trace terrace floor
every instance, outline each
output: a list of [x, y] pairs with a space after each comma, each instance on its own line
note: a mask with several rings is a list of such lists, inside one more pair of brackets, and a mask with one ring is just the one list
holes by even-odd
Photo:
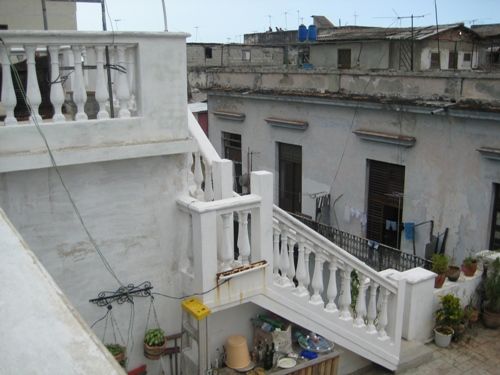
[[[433, 350], [433, 355], [431, 360], [419, 366], [396, 373], [406, 375], [426, 375], [437, 374], [441, 375], [450, 374], [456, 375], [461, 374], [490, 375], [500, 374], [500, 329], [495, 330], [487, 329], [479, 322], [466, 332], [462, 340], [456, 343], [452, 342], [449, 348], [439, 348], [433, 342], [428, 344], [427, 347]], [[363, 373], [367, 375], [377, 375], [389, 374], [393, 373], [380, 367], [375, 367]]]

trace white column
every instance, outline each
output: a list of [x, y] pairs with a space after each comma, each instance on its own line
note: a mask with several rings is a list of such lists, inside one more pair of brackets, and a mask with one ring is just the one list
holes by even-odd
[[275, 283], [278, 283], [280, 279], [279, 271], [280, 267], [280, 255], [279, 251], [280, 241], [280, 233], [279, 229], [275, 228], [273, 230], [273, 278]]
[[54, 109], [54, 115], [52, 119], [55, 122], [64, 122], [65, 118], [61, 110], [62, 106], [64, 103], [64, 94], [60, 75], [59, 60], [59, 46], [49, 46], [48, 48], [50, 56], [51, 64], [51, 78], [50, 95], [50, 99]]
[[368, 306], [367, 319], [367, 333], [372, 334], [378, 333], [374, 323], [377, 316], [377, 290], [379, 285], [372, 280], [370, 283], [370, 293]]
[[311, 251], [312, 245], [306, 242], [305, 245], [305, 255], [304, 253], [305, 265], [306, 276], [304, 279], [303, 283], [306, 290], [309, 295], [309, 286], [311, 281], [309, 268], [309, 262]]
[[82, 59], [82, 69], [84, 85], [86, 91], [90, 90], [89, 89], [89, 73], [87, 69], [83, 69], [83, 67], [87, 64], [88, 66], [88, 63], [86, 47], [82, 47], [81, 49]]
[[354, 326], [358, 328], [365, 327], [365, 317], [367, 313], [366, 300], [366, 296], [367, 280], [365, 276], [361, 272], [357, 272], [359, 280], [359, 286], [355, 309], [356, 311], [356, 318], [354, 322]]
[[288, 278], [292, 283], [293, 285], [293, 280], [295, 276], [295, 272], [294, 251], [294, 247], [296, 242], [293, 238], [289, 237], [288, 240], [288, 249], [289, 265], [287, 273]]
[[211, 167], [208, 162], [204, 158], [205, 176], [205, 182], [204, 186], [205, 190], [204, 195], [205, 201], [209, 202], [214, 200], [214, 193], [212, 181], [212, 171]]
[[231, 243], [232, 235], [231, 236], [232, 227], [231, 222], [233, 217], [233, 213], [231, 211], [230, 213], [222, 214], [223, 233], [222, 254], [222, 258], [221, 271], [226, 271], [231, 269], [234, 261], [234, 253], [233, 244]]
[[[128, 108], [129, 101], [130, 97], [130, 93], [128, 80], [126, 71], [124, 72], [119, 70], [116, 72], [117, 76], [117, 81], [116, 79], [117, 86], [116, 90], [120, 108], [119, 113], [119, 118], [126, 118], [130, 117], [130, 112]], [[125, 46], [117, 46], [118, 64], [118, 69], [126, 69], [127, 64], [125, 56]]]
[[195, 196], [195, 198], [199, 200], [203, 200], [204, 196], [204, 193], [201, 187], [202, 186], [203, 178], [202, 168], [201, 163], [200, 152], [195, 152], [194, 155], [195, 156], [194, 161], [194, 181], [196, 185]]
[[249, 211], [238, 211], [239, 224], [238, 239], [237, 243], [239, 251], [239, 255], [241, 263], [245, 265], [249, 264], [250, 252], [251, 254], [250, 246], [248, 228], [248, 219]]
[[297, 295], [301, 297], [309, 296], [308, 292], [304, 285], [307, 275], [305, 265], [305, 241], [302, 236], [298, 236], [297, 241], [298, 239], [298, 256], [297, 263], [296, 276], [298, 283], [298, 288], [293, 292]]
[[315, 263], [313, 276], [312, 281], [313, 294], [310, 299], [309, 303], [316, 305], [324, 304], [323, 298], [322, 298], [321, 294], [323, 291], [323, 266], [325, 259], [317, 250], [315, 253]]
[[135, 54], [136, 48], [127, 48], [126, 52], [127, 64], [127, 74], [130, 93], [130, 98], [128, 104], [128, 108], [131, 114], [135, 114], [137, 110], [137, 107], [135, 95], [136, 91], [135, 84]]
[[340, 300], [340, 319], [345, 320], [351, 320], [352, 316], [350, 312], [351, 296], [351, 275], [352, 269], [347, 263], [342, 271], [341, 291]]
[[75, 116], [75, 120], [87, 120], [88, 118], [87, 114], [85, 113], [84, 106], [87, 100], [87, 94], [85, 89], [82, 66], [81, 47], [77, 46], [72, 46], [72, 49], [74, 57], [74, 73], [73, 96], [73, 100], [77, 107], [77, 112]]
[[2, 67], [2, 84], [1, 97], [0, 99], [4, 107], [6, 112], [6, 116], [4, 121], [4, 125], [13, 125], [17, 124], [17, 120], [14, 116], [14, 109], [17, 103], [14, 87], [11, 74], [11, 66], [9, 56], [9, 48], [4, 46], [0, 44], [0, 55]]
[[386, 332], [386, 328], [388, 323], [388, 299], [390, 292], [384, 288], [380, 288], [380, 294], [381, 302], [380, 313], [378, 323], [378, 338], [384, 341], [390, 339]]
[[281, 242], [280, 267], [281, 275], [281, 286], [291, 286], [291, 281], [288, 279], [287, 274], [289, 266], [289, 260], [287, 248], [288, 246], [288, 232], [285, 226], [281, 226], [281, 235], [282, 233]]
[[330, 273], [329, 282], [327, 292], [328, 302], [325, 308], [326, 312], [334, 312], [339, 311], [335, 303], [335, 299], [337, 296], [337, 292], [336, 273], [338, 268], [337, 263], [337, 259], [332, 256], [329, 265], [329, 269]]
[[36, 47], [35, 45], [26, 45], [25, 49], [27, 60], [27, 85], [26, 94], [31, 110], [30, 122], [34, 122], [35, 118], [39, 123], [43, 120], [39, 114], [39, 107], [42, 101], [37, 77], [35, 57]]
[[106, 103], [109, 98], [109, 95], [107, 87], [107, 80], [104, 68], [104, 54], [105, 46], [95, 46], [96, 58], [96, 81], [95, 98], [99, 105], [99, 111], [97, 115], [98, 119], [109, 119], [109, 114], [106, 109]]

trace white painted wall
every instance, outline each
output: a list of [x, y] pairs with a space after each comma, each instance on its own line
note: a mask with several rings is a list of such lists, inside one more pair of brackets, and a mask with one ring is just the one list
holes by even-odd
[[[179, 215], [174, 198], [180, 194], [187, 193], [187, 172], [185, 155], [145, 158], [61, 167], [61, 173], [89, 229], [118, 276], [124, 284], [151, 281], [155, 291], [176, 297], [182, 292], [179, 269], [185, 263], [190, 247], [190, 223], [185, 216]], [[0, 205], [53, 278], [89, 325], [104, 315], [106, 310], [88, 302], [102, 291], [112, 291], [118, 288], [117, 282], [107, 273], [99, 258], [89, 243], [53, 170], [41, 169], [0, 174]], [[130, 369], [147, 362], [142, 353], [142, 342], [145, 329], [149, 299], [137, 298], [135, 302], [135, 315], [133, 331], [134, 345], [131, 354]], [[169, 335], [180, 331], [180, 302], [157, 296], [155, 302], [162, 327]], [[122, 334], [126, 337], [130, 319], [131, 304], [114, 305], [113, 311]], [[95, 326], [94, 330], [101, 339], [104, 327], [102, 323]], [[149, 362], [154, 373], [159, 363]], [[109, 326], [106, 342], [111, 340]]]
[[[447, 254], [454, 255], [458, 263], [471, 251], [488, 247], [493, 183], [500, 183], [500, 170], [498, 162], [484, 158], [475, 149], [486, 146], [495, 147], [500, 141], [500, 134], [494, 121], [391, 111], [387, 109], [380, 110], [334, 106], [319, 100], [304, 101], [299, 98], [243, 95], [233, 97], [214, 94], [209, 95], [209, 136], [216, 149], [221, 152], [221, 131], [242, 134], [243, 173], [247, 167], [247, 150], [254, 152], [253, 165], [254, 170], [269, 170], [277, 176], [277, 159], [276, 142], [283, 142], [302, 146], [303, 176], [302, 184], [303, 198], [303, 213], [314, 215], [314, 201], [307, 194], [322, 191], [330, 192], [333, 200], [339, 198], [332, 213], [331, 223], [338, 224], [340, 229], [364, 236], [365, 230], [358, 219], [344, 220], [344, 209], [346, 205], [364, 212], [366, 208], [367, 159], [405, 165], [405, 191], [403, 220], [417, 223], [431, 219], [435, 220], [435, 233], [450, 228], [447, 244]], [[417, 139], [415, 146], [408, 148], [364, 141], [352, 133], [355, 128], [413, 136]], [[268, 116], [309, 122], [308, 130], [300, 131], [272, 127], [264, 121]], [[219, 119], [211, 114], [214, 110], [222, 110], [245, 113], [246, 117], [243, 123]], [[428, 226], [423, 225], [416, 230], [416, 243], [417, 255], [424, 256], [424, 247], [428, 239]], [[412, 251], [412, 243], [403, 243], [405, 251]], [[278, 181], [276, 181], [274, 199], [278, 201]], [[343, 156], [335, 183], [333, 182], [342, 154]]]

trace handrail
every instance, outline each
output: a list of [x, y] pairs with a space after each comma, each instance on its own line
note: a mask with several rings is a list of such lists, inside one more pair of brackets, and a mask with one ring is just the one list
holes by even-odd
[[203, 131], [198, 122], [188, 107], [188, 128], [191, 135], [196, 141], [200, 150], [201, 155], [202, 155], [204, 160], [211, 166], [213, 161], [218, 161], [222, 160], [208, 138]]
[[397, 293], [397, 288], [396, 283], [382, 276], [377, 272], [363, 262], [358, 259], [316, 232], [277, 206], [275, 204], [273, 208], [274, 213], [279, 219], [298, 233], [305, 233], [308, 240], [319, 246], [323, 249], [332, 253], [337, 257], [338, 257], [345, 263], [354, 269], [359, 270], [370, 277], [374, 281], [385, 288], [392, 293]]

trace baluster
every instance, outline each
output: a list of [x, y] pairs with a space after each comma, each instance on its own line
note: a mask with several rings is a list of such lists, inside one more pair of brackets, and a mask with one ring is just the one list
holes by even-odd
[[340, 298], [340, 319], [345, 320], [351, 320], [352, 316], [350, 311], [351, 297], [351, 275], [352, 269], [347, 263], [342, 271], [341, 293]]
[[214, 200], [214, 193], [212, 181], [212, 171], [211, 167], [206, 160], [204, 160], [205, 172], [205, 182], [204, 186], [205, 190], [204, 198], [205, 196], [205, 201], [209, 202]]
[[274, 228], [273, 231], [273, 270], [274, 280], [275, 282], [279, 282], [280, 278], [279, 272], [280, 266], [280, 255], [279, 251], [280, 243], [280, 231], [278, 228]]
[[129, 111], [133, 114], [137, 111], [137, 107], [135, 95], [136, 88], [135, 85], [135, 48], [127, 48], [127, 74], [130, 93], [130, 98], [128, 103], [128, 107]]
[[377, 304], [376, 302], [377, 298], [377, 294], [378, 284], [372, 281], [370, 283], [370, 292], [368, 308], [367, 317], [367, 333], [372, 334], [378, 333], [374, 323], [377, 316]]
[[204, 193], [201, 187], [202, 185], [203, 180], [203, 176], [201, 164], [200, 152], [195, 152], [195, 156], [194, 163], [195, 163], [194, 170], [194, 179], [196, 186], [195, 197], [199, 200], [203, 200], [204, 194]]
[[288, 247], [289, 265], [287, 273], [288, 278], [293, 284], [293, 280], [295, 276], [295, 272], [294, 251], [294, 247], [296, 242], [293, 238], [289, 237], [288, 240]]
[[17, 124], [17, 120], [14, 116], [14, 109], [17, 103], [17, 101], [11, 73], [11, 67], [9, 55], [10, 49], [7, 47], [0, 45], [0, 53], [2, 68], [2, 76], [3, 78], [1, 94], [1, 102], [4, 107], [6, 112], [6, 116], [4, 121], [4, 125], [13, 125]]
[[337, 296], [336, 272], [338, 268], [336, 257], [332, 257], [329, 264], [330, 277], [327, 292], [328, 302], [325, 310], [332, 313], [338, 311], [338, 309], [335, 303], [335, 299]]
[[308, 242], [307, 244], [304, 244], [305, 248], [305, 266], [306, 276], [304, 279], [304, 287], [306, 290], [309, 295], [309, 288], [311, 277], [310, 279], [309, 262], [311, 252], [311, 248]]
[[43, 120], [39, 114], [39, 107], [41, 103], [41, 97], [36, 70], [36, 63], [35, 58], [36, 46], [32, 45], [26, 45], [25, 49], [27, 61], [27, 75], [28, 73], [26, 94], [31, 111], [30, 122], [35, 122], [35, 118], [37, 122], [41, 122]]
[[361, 328], [365, 326], [365, 317], [367, 313], [366, 302], [366, 298], [367, 278], [361, 273], [357, 271], [359, 280], [359, 286], [357, 299], [355, 308], [356, 312], [356, 318], [354, 324], [355, 327]]
[[238, 211], [239, 223], [238, 240], [237, 245], [238, 245], [240, 261], [245, 265], [249, 264], [250, 248], [249, 236], [248, 231], [248, 216], [251, 211]]
[[97, 115], [97, 119], [109, 119], [109, 114], [106, 109], [106, 102], [109, 98], [106, 82], [107, 82], [104, 67], [104, 54], [105, 46], [95, 46], [96, 56], [96, 85], [95, 98], [99, 105], [99, 111]]
[[381, 287], [379, 299], [381, 298], [380, 314], [378, 322], [378, 338], [383, 341], [389, 339], [389, 337], [386, 332], [386, 327], [388, 323], [388, 298], [390, 292], [386, 289]]
[[84, 86], [86, 91], [90, 90], [89, 89], [89, 72], [86, 68], [85, 70], [84, 68], [88, 61], [87, 58], [87, 52], [86, 47], [82, 47], [81, 49], [82, 59], [82, 69]]
[[298, 239], [298, 256], [297, 263], [296, 276], [298, 283], [298, 288], [294, 292], [296, 295], [301, 297], [308, 296], [309, 294], [304, 284], [306, 280], [307, 275], [305, 267], [305, 242], [303, 236], [298, 236], [297, 241]]
[[51, 78], [50, 95], [50, 99], [54, 109], [54, 114], [52, 120], [55, 122], [61, 122], [65, 121], [65, 117], [62, 113], [61, 109], [64, 102], [64, 93], [63, 89], [60, 75], [59, 62], [59, 46], [49, 46], [48, 48], [50, 56], [51, 66]]
[[281, 229], [282, 236], [281, 239], [281, 247], [280, 262], [281, 282], [280, 282], [283, 287], [291, 285], [291, 281], [288, 279], [287, 274], [289, 266], [289, 260], [287, 248], [288, 242], [288, 232], [284, 225]]
[[226, 271], [231, 269], [232, 264], [234, 260], [234, 251], [232, 247], [231, 238], [231, 232], [232, 228], [231, 225], [231, 221], [233, 217], [233, 213], [231, 211], [230, 213], [222, 214], [223, 230], [222, 258], [221, 271]]
[[315, 263], [313, 276], [312, 281], [313, 294], [310, 299], [309, 303], [316, 305], [324, 304], [323, 298], [322, 298], [321, 294], [323, 291], [323, 265], [326, 259], [320, 253], [316, 251], [315, 254]]
[[[116, 72], [117, 76], [117, 81], [116, 79], [117, 86], [116, 90], [120, 108], [119, 113], [119, 118], [126, 118], [130, 117], [130, 112], [128, 108], [129, 98], [130, 100], [130, 93], [127, 75], [126, 71], [124, 72], [119, 70]], [[125, 47], [123, 46], [117, 46], [118, 64], [118, 68], [126, 70]]]
[[77, 112], [75, 116], [75, 120], [87, 120], [88, 117], [84, 110], [84, 106], [87, 99], [87, 95], [84, 84], [82, 65], [81, 47], [77, 46], [72, 46], [72, 49], [74, 57], [74, 75], [73, 96], [73, 100], [77, 107]]

